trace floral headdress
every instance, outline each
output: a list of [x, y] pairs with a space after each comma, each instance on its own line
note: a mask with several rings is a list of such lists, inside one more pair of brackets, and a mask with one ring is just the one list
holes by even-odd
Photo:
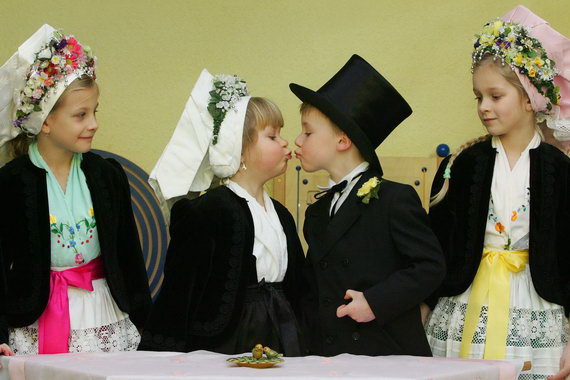
[[475, 64], [487, 54], [500, 58], [503, 64], [507, 63], [520, 74], [526, 76], [539, 93], [546, 98], [548, 112], [552, 110], [552, 106], [560, 104], [560, 88], [554, 84], [554, 79], [558, 72], [554, 67], [556, 62], [549, 58], [546, 51], [539, 40], [530, 36], [530, 33], [526, 26], [518, 23], [508, 22], [497, 19], [486, 24], [481, 33], [475, 36], [473, 57], [472, 71]]
[[[52, 35], [48, 42], [43, 45], [40, 50], [35, 53], [35, 59], [26, 76], [24, 89], [22, 89], [16, 103], [15, 118], [11, 124], [29, 135], [36, 135], [39, 131], [37, 125], [28, 126], [27, 122], [34, 112], [42, 113], [45, 117], [63, 90], [75, 79], [85, 74], [95, 79], [95, 59], [90, 48], [79, 43], [74, 36], [62, 34], [60, 30], [54, 30]], [[51, 107], [46, 105], [49, 99], [56, 96], [51, 102]], [[63, 81], [64, 87], [60, 87]]]
[[245, 81], [234, 75], [228, 75], [222, 74], [213, 77], [213, 81], [214, 89], [209, 92], [210, 98], [207, 108], [214, 121], [213, 130], [213, 139], [212, 144], [216, 146], [221, 125], [228, 111], [235, 108], [235, 104], [243, 97], [248, 95], [248, 89]]

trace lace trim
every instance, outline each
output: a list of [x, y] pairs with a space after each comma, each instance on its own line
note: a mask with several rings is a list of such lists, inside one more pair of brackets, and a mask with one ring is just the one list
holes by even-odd
[[561, 132], [570, 133], [570, 119], [559, 118], [559, 113], [554, 114], [554, 115], [542, 113], [538, 112], [536, 116], [536, 121], [539, 123], [546, 121], [546, 125], [550, 128]]
[[[509, 313], [509, 321], [507, 341], [507, 359], [511, 352], [519, 358], [524, 357], [533, 361], [533, 370], [529, 373], [522, 374], [518, 380], [543, 379], [558, 371], [558, 361], [561, 354], [568, 341], [569, 325], [562, 307], [545, 310], [535, 310], [512, 307]], [[426, 334], [435, 356], [458, 356], [464, 326], [467, 304], [457, 301], [452, 298], [441, 298], [426, 324]], [[475, 346], [479, 344], [479, 348], [485, 344], [488, 312], [487, 306], [483, 306], [472, 342], [472, 353], [477, 357]]]
[[[128, 317], [122, 320], [114, 323], [93, 328], [74, 330], [71, 331], [69, 342], [69, 353], [88, 352], [108, 352], [131, 351], [136, 350], [140, 341], [140, 336], [138, 330]], [[38, 332], [37, 327], [28, 327], [9, 329], [9, 345], [17, 355], [33, 355], [38, 354]]]

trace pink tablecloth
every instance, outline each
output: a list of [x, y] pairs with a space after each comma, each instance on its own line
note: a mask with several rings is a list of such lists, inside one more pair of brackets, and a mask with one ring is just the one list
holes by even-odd
[[514, 379], [522, 363], [495, 361], [427, 358], [407, 356], [368, 357], [345, 354], [329, 358], [314, 356], [299, 358], [285, 358], [285, 362], [268, 369], [239, 368], [224, 361], [230, 356], [204, 351], [197, 351], [192, 353], [152, 352], [93, 353], [47, 355], [11, 357], [0, 357], [3, 367], [0, 371], [0, 380], [151, 380], [206, 379], [210, 380], [223, 379], [322, 379], [326, 378], [347, 379], [435, 379], [457, 380]]

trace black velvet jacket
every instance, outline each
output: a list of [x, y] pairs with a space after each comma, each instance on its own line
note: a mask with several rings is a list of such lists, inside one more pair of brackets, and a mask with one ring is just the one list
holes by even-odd
[[[455, 160], [451, 169], [451, 177], [447, 195], [439, 204], [431, 208], [429, 215], [446, 257], [447, 267], [446, 277], [442, 285], [428, 300], [428, 304], [433, 308], [440, 296], [453, 296], [463, 293], [473, 281], [481, 261], [494, 165], [497, 152], [492, 146], [490, 140], [485, 140], [463, 151]], [[542, 143], [536, 148], [530, 150], [530, 227], [529, 262], [533, 284], [538, 294], [546, 300], [563, 306], [568, 316], [570, 301], [570, 247], [568, 237], [570, 233], [570, 159], [550, 144]], [[441, 163], [432, 187], [432, 195], [437, 194], [443, 183], [443, 173], [450, 157]]]
[[[309, 247], [307, 257], [312, 271], [311, 291], [314, 301], [306, 304], [314, 309], [305, 313], [316, 317], [311, 321], [311, 351], [317, 354], [328, 356], [344, 353], [371, 355], [388, 355], [395, 354], [432, 356], [420, 318], [419, 304], [438, 287], [445, 273], [444, 258], [437, 240], [429, 225], [429, 220], [413, 187], [383, 179], [379, 186], [378, 199], [372, 199], [365, 205], [356, 194], [359, 188], [372, 177], [382, 177], [379, 172], [368, 170], [362, 176], [331, 220], [329, 216], [332, 194], [327, 194], [307, 209], [304, 230]], [[338, 318], [335, 313], [339, 306], [347, 302], [344, 298], [347, 289], [362, 291], [377, 319], [367, 323], [359, 323], [348, 317]]]
[[[256, 259], [253, 254], [254, 234], [253, 220], [246, 200], [238, 196], [225, 186], [220, 186], [193, 200], [183, 199], [175, 203], [171, 212], [170, 234], [171, 238], [166, 259], [163, 284], [145, 328], [139, 350], [189, 351], [215, 348], [237, 327], [247, 287], [258, 283], [256, 268]], [[275, 208], [287, 238], [288, 265], [283, 284], [285, 294], [298, 318], [301, 318], [300, 298], [304, 290], [303, 269], [305, 259], [292, 216], [284, 206], [274, 200]]]
[[[0, 208], [2, 216], [0, 220], [0, 343], [8, 343], [7, 327], [23, 327], [31, 324], [37, 320], [47, 305], [50, 286], [50, 223], [46, 175], [46, 171], [33, 165], [26, 154], [13, 160], [0, 169]], [[146, 319], [151, 303], [147, 277], [137, 231], [132, 211], [128, 180], [119, 163], [112, 159], [104, 159], [94, 153], [84, 153], [81, 166], [90, 191], [99, 234], [99, 240], [106, 279], [112, 295], [119, 308], [128, 314], [135, 325], [140, 328]]]

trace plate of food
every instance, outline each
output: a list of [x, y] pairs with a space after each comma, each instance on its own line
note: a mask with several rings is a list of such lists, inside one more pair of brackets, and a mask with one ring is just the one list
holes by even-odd
[[285, 361], [282, 358], [282, 354], [275, 351], [268, 347], [264, 347], [260, 344], [257, 344], [252, 350], [252, 356], [247, 356], [235, 357], [227, 359], [227, 362], [243, 367], [256, 368], [268, 368]]

